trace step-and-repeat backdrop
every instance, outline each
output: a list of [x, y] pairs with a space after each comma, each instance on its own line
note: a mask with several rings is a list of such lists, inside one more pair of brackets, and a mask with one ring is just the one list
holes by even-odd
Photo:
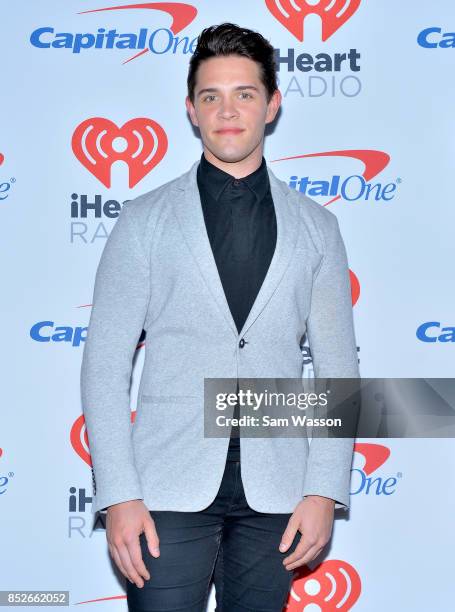
[[[91, 515], [91, 463], [79, 392], [79, 373], [97, 263], [123, 202], [152, 189], [186, 171], [201, 154], [201, 142], [193, 130], [184, 106], [188, 64], [198, 33], [208, 25], [229, 21], [263, 32], [276, 49], [283, 102], [278, 122], [266, 137], [265, 156], [271, 169], [282, 179], [337, 215], [348, 252], [360, 367], [363, 377], [453, 377], [455, 360], [453, 172], [455, 156], [455, 3], [451, 0], [432, 2], [405, 0], [250, 0], [130, 3], [119, 0], [20, 0], [1, 5], [0, 219], [1, 227], [3, 390], [0, 437], [1, 590], [70, 590], [70, 605], [92, 610], [126, 610], [125, 585], [108, 554], [103, 517]], [[360, 610], [364, 612], [448, 610], [453, 603], [454, 483], [455, 456], [453, 439], [357, 439], [352, 476], [350, 512], [336, 519], [333, 538], [322, 560], [296, 575], [288, 603], [288, 612]], [[126, 144], [133, 136], [147, 146], [144, 133], [154, 134], [146, 165], [126, 154]], [[138, 345], [131, 404], [133, 411], [143, 359], [143, 342]], [[207, 610], [214, 610], [214, 589], [212, 585]], [[99, 147], [105, 133], [112, 146]]]

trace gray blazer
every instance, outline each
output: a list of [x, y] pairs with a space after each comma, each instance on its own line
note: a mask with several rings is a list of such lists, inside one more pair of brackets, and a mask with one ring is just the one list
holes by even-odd
[[[209, 505], [217, 494], [224, 471], [229, 437], [204, 437], [204, 378], [294, 378], [303, 376], [302, 337], [307, 334], [316, 377], [359, 377], [347, 256], [336, 216], [309, 198], [289, 187], [268, 169], [277, 222], [277, 244], [268, 272], [240, 334], [237, 330], [226, 299], [206, 231], [196, 178], [198, 161], [183, 175], [125, 204], [105, 244], [96, 273], [92, 306], [81, 368], [81, 395], [95, 480], [92, 513], [125, 500], [142, 499], [149, 510], [200, 511]], [[304, 496], [314, 494], [336, 499], [336, 507], [348, 508], [353, 439], [313, 438], [259, 438], [243, 437], [241, 442], [241, 474], [247, 502], [254, 510], [267, 513], [291, 513]], [[133, 359], [142, 329], [146, 330], [145, 353], [134, 426], [131, 422], [130, 385]], [[241, 337], [248, 343], [239, 348]]]

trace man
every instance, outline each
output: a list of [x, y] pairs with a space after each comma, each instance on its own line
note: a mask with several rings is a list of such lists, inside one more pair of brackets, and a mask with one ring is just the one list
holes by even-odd
[[[94, 473], [93, 512], [107, 508], [107, 538], [111, 556], [127, 581], [127, 597], [130, 610], [204, 611], [213, 568], [217, 562], [215, 589], [218, 611], [282, 611], [292, 579], [292, 570], [315, 559], [330, 538], [335, 507], [349, 507], [349, 479], [353, 439], [338, 439], [274, 438], [239, 437], [234, 427], [230, 437], [204, 437], [204, 379], [281, 378], [303, 377], [302, 339], [308, 335], [315, 377], [358, 377], [358, 368], [347, 258], [335, 215], [278, 179], [267, 166], [263, 154], [265, 124], [273, 122], [282, 100], [277, 86], [273, 47], [258, 33], [227, 23], [204, 29], [190, 63], [186, 107], [193, 125], [199, 127], [204, 153], [185, 174], [125, 204], [106, 243], [96, 275], [92, 309], [81, 369], [81, 390]], [[129, 390], [133, 356], [142, 329], [146, 330], [145, 358], [134, 425], [130, 424]]]

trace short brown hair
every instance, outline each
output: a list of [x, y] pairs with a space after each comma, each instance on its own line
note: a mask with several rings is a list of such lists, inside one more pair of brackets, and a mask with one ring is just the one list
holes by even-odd
[[274, 92], [278, 87], [276, 77], [277, 68], [274, 49], [270, 42], [259, 33], [249, 29], [244, 28], [232, 23], [226, 22], [221, 24], [208, 27], [203, 30], [198, 37], [196, 49], [190, 60], [187, 81], [188, 96], [194, 104], [194, 90], [198, 68], [201, 62], [212, 57], [220, 56], [237, 55], [251, 59], [260, 65], [260, 78], [266, 89], [267, 101], [269, 102]]

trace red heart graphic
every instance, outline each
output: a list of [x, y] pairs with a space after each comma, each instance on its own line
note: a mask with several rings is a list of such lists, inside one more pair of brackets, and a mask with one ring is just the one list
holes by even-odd
[[[82, 413], [74, 422], [71, 428], [70, 435], [70, 441], [74, 450], [81, 459], [90, 467], [92, 467], [92, 463], [90, 453], [88, 434], [85, 422], [85, 418]], [[136, 411], [131, 411], [131, 423], [135, 423]]]
[[275, 18], [292, 34], [300, 41], [304, 41], [304, 21], [306, 16], [310, 14], [316, 14], [320, 16], [322, 24], [322, 40], [325, 41], [330, 37], [343, 25], [344, 25], [357, 10], [360, 4], [361, 0], [320, 0], [317, 4], [311, 5], [304, 0], [266, 0], [266, 6]]
[[[129, 169], [129, 188], [133, 187], [149, 173], [162, 159], [167, 151], [168, 141], [164, 129], [156, 122], [148, 118], [136, 118], [129, 121], [119, 128], [109, 119], [96, 117], [88, 119], [77, 126], [72, 137], [72, 150], [79, 161], [85, 167], [105, 186], [109, 188], [111, 184], [111, 167], [114, 162], [121, 160], [127, 164]], [[115, 139], [122, 139], [126, 145], [123, 151], [115, 150], [113, 143]]]
[[309, 604], [313, 604], [323, 612], [344, 612], [351, 609], [357, 601], [361, 592], [361, 581], [358, 573], [353, 566], [344, 561], [336, 559], [324, 561], [311, 571], [306, 565], [293, 581], [285, 610], [289, 612], [302, 612]]

